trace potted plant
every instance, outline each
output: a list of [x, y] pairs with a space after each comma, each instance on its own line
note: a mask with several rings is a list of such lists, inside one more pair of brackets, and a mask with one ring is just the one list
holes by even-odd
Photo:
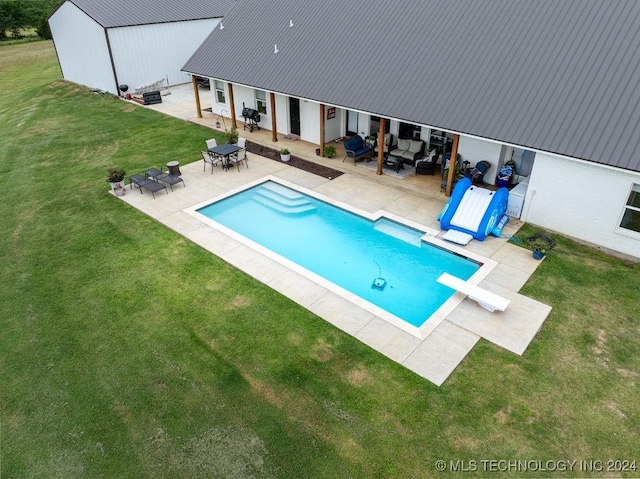
[[126, 171], [122, 168], [116, 167], [109, 167], [108, 170], [108, 175], [107, 180], [110, 184], [112, 189], [117, 196], [121, 196], [124, 195], [124, 186], [125, 188], [124, 180], [126, 175]]
[[327, 145], [326, 147], [325, 145], [323, 152], [325, 157], [330, 158], [331, 158], [335, 157], [336, 153], [336, 148], [332, 145]]
[[546, 254], [546, 245], [539, 241], [535, 242], [533, 242], [530, 246], [532, 250], [533, 258], [537, 260], [541, 260]]
[[543, 234], [538, 233], [524, 240], [527, 246], [532, 250], [533, 258], [539, 260], [541, 260], [545, 256], [547, 252], [555, 246], [555, 241], [551, 238]]
[[225, 130], [225, 135], [228, 143], [231, 144], [236, 144], [238, 140], [238, 136], [239, 136], [236, 128], [232, 127], [231, 129], [227, 130]]
[[290, 157], [291, 157], [289, 150], [285, 148], [284, 148], [280, 150], [281, 160], [281, 161], [286, 162], [290, 161]]

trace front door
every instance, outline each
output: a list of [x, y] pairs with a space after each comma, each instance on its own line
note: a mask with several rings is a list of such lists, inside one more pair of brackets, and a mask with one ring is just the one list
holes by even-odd
[[300, 104], [298, 98], [289, 97], [290, 122], [290, 133], [296, 135], [300, 136]]

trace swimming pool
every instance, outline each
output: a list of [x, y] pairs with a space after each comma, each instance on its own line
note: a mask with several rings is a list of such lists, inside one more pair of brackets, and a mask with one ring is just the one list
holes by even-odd
[[272, 181], [267, 181], [195, 210], [199, 214], [319, 276], [391, 314], [412, 326], [419, 328], [455, 293], [451, 290], [435, 281], [444, 271], [467, 281], [482, 265], [478, 262], [422, 241], [425, 232], [385, 217], [370, 219]]

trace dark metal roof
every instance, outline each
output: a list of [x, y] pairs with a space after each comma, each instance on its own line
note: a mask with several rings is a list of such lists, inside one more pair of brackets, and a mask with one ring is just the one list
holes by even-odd
[[440, 0], [325, 0], [318, 2], [295, 0], [243, 0], [222, 20], [223, 29], [216, 28], [183, 68], [188, 72], [399, 119], [583, 159], [640, 172], [640, 3], [636, 0]]
[[85, 13], [103, 27], [108, 28], [184, 21], [217, 18], [223, 17], [237, 1], [234, 0], [67, 0]]

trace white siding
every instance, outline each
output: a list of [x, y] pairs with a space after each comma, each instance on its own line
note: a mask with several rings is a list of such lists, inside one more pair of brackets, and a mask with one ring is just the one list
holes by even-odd
[[[251, 109], [256, 109], [255, 89], [242, 86], [234, 85], [233, 90], [234, 94], [235, 116], [238, 121], [239, 125], [244, 121], [241, 114], [242, 113], [243, 105]], [[260, 128], [271, 129], [270, 105], [269, 94], [268, 91], [266, 96], [267, 110], [267, 114], [260, 114], [260, 121], [258, 124]], [[239, 130], [243, 130], [243, 126], [239, 126]], [[229, 110], [229, 106], [224, 109]]]
[[[343, 129], [344, 125], [344, 117], [343, 117], [345, 110], [340, 108], [336, 108], [336, 114], [334, 118], [330, 119], [326, 119], [325, 124], [325, 141], [329, 142], [342, 136]], [[330, 108], [325, 106], [325, 119], [326, 117], [327, 109]]]
[[49, 22], [63, 76], [67, 80], [83, 85], [117, 94], [117, 90], [109, 55], [104, 29], [71, 3], [65, 2], [52, 16]]
[[129, 86], [131, 90], [142, 87], [163, 79], [168, 80], [168, 85], [185, 83], [191, 80], [190, 75], [180, 71], [190, 57], [213, 29], [219, 23], [219, 19], [207, 19], [201, 20], [117, 28], [109, 29], [108, 34], [117, 74], [118, 82]]
[[640, 234], [625, 230], [618, 227], [623, 210], [633, 183], [640, 184], [640, 174], [567, 159], [552, 155], [538, 152], [529, 181], [529, 185], [522, 217], [523, 221], [614, 251], [640, 258]]
[[371, 134], [370, 133], [371, 115], [366, 113], [358, 112], [358, 126], [360, 131], [358, 133], [363, 139]]
[[318, 103], [306, 100], [300, 100], [300, 122], [301, 131], [300, 135], [301, 139], [312, 143], [319, 144], [320, 140], [320, 108]]
[[491, 163], [491, 168], [484, 174], [484, 183], [494, 184], [497, 175], [502, 145], [500, 144], [466, 136], [460, 135], [458, 147], [458, 152], [462, 158], [462, 161], [469, 161], [472, 168], [476, 163], [483, 160]]
[[277, 132], [280, 133], [287, 134], [289, 131], [289, 114], [288, 103], [289, 105], [288, 97], [280, 94], [275, 94], [276, 108], [276, 112]]
[[[226, 103], [218, 103], [215, 93], [215, 80], [210, 78], [210, 90], [199, 88], [201, 107], [206, 108], [211, 107], [213, 115], [223, 115], [230, 118], [232, 117], [230, 110], [230, 98], [228, 84], [229, 83], [223, 82], [225, 94]], [[234, 91], [234, 95], [237, 103], [238, 90], [242, 87], [234, 85], [233, 87]]]

